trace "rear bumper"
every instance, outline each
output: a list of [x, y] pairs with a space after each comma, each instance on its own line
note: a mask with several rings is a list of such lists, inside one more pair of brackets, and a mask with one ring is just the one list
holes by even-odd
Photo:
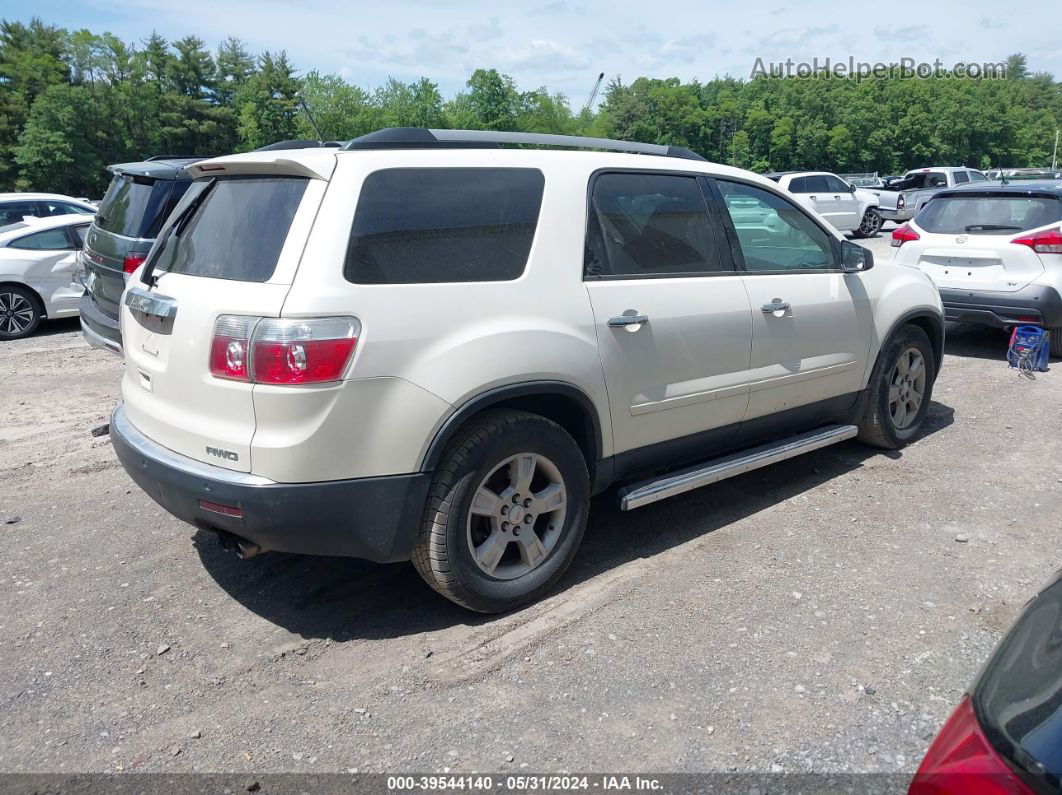
[[[226, 531], [266, 549], [294, 553], [357, 557], [379, 562], [409, 560], [430, 485], [428, 473], [308, 483], [276, 483], [260, 476], [234, 472], [181, 456], [143, 436], [129, 421], [120, 403], [111, 415], [110, 436], [117, 455], [128, 474], [148, 495], [174, 516], [200, 528]], [[241, 509], [242, 517], [233, 517], [208, 510], [200, 506], [200, 500]]]
[[1004, 327], [1030, 322], [1051, 327], [1062, 327], [1062, 296], [1055, 288], [1041, 285], [1030, 285], [1013, 292], [998, 292], [939, 289], [947, 320], [999, 327]]
[[899, 210], [879, 207], [879, 211], [884, 219], [894, 221], [906, 221], [913, 217], [914, 214], [913, 209], [904, 208]]
[[78, 308], [84, 337], [91, 346], [122, 354], [122, 341], [118, 319], [109, 316], [99, 309], [92, 297], [91, 293], [86, 292], [81, 298]]

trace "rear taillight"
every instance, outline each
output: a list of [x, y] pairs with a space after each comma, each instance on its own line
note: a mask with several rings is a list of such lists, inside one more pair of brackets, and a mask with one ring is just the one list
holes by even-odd
[[897, 209], [902, 209], [906, 206], [906, 201], [905, 197], [903, 193], [898, 193], [896, 205]]
[[909, 787], [909, 795], [945, 795], [950, 793], [969, 795], [1023, 795], [1032, 792], [998, 754], [985, 736], [979, 724], [969, 695], [966, 695], [933, 742]]
[[898, 247], [906, 242], [919, 240], [920, 236], [908, 223], [904, 223], [892, 232], [891, 241], [891, 246]]
[[361, 328], [358, 319], [345, 317], [281, 319], [223, 315], [217, 319], [211, 344], [209, 365], [211, 374], [220, 378], [267, 384], [292, 385], [327, 382], [340, 380], [356, 347]]
[[1028, 246], [1038, 253], [1048, 253], [1057, 254], [1062, 253], [1062, 230], [1057, 228], [1045, 230], [1034, 234], [1013, 239], [1011, 243]]
[[147, 258], [147, 253], [131, 252], [125, 255], [123, 263], [123, 269], [125, 273], [130, 274], [134, 272]]

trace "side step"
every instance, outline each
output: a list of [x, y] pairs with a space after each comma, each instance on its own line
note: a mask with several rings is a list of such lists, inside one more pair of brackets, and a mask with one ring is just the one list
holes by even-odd
[[626, 487], [619, 492], [621, 510], [631, 510], [772, 464], [855, 437], [859, 431], [855, 425], [829, 425], [776, 442], [770, 443], [712, 460], [654, 479], [639, 482]]

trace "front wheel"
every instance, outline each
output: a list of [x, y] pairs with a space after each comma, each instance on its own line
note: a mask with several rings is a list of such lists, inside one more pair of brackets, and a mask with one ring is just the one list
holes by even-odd
[[921, 430], [930, 401], [937, 368], [932, 346], [925, 332], [917, 326], [905, 325], [882, 347], [868, 385], [864, 414], [859, 425], [859, 439], [868, 444], [887, 449], [897, 449], [904, 446], [916, 437]]
[[476, 417], [450, 445], [435, 473], [421, 530], [411, 558], [419, 574], [437, 592], [466, 608], [487, 613], [507, 611], [537, 599], [552, 587], [570, 565], [582, 538], [588, 510], [589, 482], [586, 462], [577, 444], [563, 428], [544, 417], [526, 412], [493, 410]]
[[884, 222], [883, 218], [877, 209], [871, 207], [866, 210], [858, 228], [854, 231], [853, 235], [858, 238], [871, 238], [876, 236], [879, 232]]
[[43, 314], [36, 296], [28, 290], [17, 285], [0, 285], [0, 340], [13, 340], [29, 336], [37, 329]]

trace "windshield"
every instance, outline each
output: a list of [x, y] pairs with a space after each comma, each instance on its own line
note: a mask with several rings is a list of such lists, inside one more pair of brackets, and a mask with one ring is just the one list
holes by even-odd
[[1062, 220], [1062, 204], [1055, 198], [1011, 195], [982, 195], [969, 196], [938, 196], [929, 201], [915, 219], [918, 226], [927, 232], [947, 234], [1005, 234], [1039, 228]]
[[[302, 199], [308, 180], [294, 177], [245, 177], [221, 179], [197, 183], [196, 190], [189, 192], [190, 201], [182, 202], [174, 214], [174, 219], [180, 219], [171, 236], [158, 244], [164, 247], [158, 255], [156, 268], [173, 273], [263, 283], [272, 277], [292, 221]], [[185, 219], [183, 210], [189, 206], [192, 214]], [[194, 207], [190, 206], [201, 194], [203, 199]]]
[[180, 196], [187, 188], [189, 181], [155, 180], [150, 178], [119, 174], [114, 177], [102, 201], [96, 217], [96, 226], [105, 231], [132, 238], [155, 238], [162, 223]]

